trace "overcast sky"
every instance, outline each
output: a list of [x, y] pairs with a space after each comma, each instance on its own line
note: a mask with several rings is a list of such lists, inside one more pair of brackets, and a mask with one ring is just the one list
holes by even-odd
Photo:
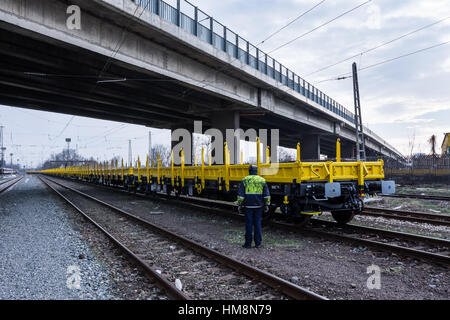
[[[363, 69], [372, 65], [442, 43], [450, 40], [450, 19], [343, 63], [317, 73], [313, 72], [425, 26], [450, 16], [450, 0], [374, 0], [355, 11], [271, 54], [276, 59], [349, 109], [353, 110], [352, 80], [320, 82], [333, 78], [350, 71], [353, 60]], [[429, 50], [361, 71], [359, 75], [363, 116], [363, 121], [368, 127], [387, 140], [404, 154], [408, 154], [408, 142], [415, 136], [416, 152], [429, 152], [428, 139], [432, 134], [437, 135], [439, 148], [445, 132], [450, 132], [450, 43]], [[5, 143], [9, 160], [9, 153], [13, 151], [15, 162], [18, 158], [22, 164], [37, 164], [65, 146], [64, 138], [72, 137], [72, 147], [77, 147], [82, 155], [102, 159], [118, 155], [127, 158], [128, 140], [132, 139], [134, 155], [144, 155], [148, 147], [148, 128], [105, 121], [75, 117], [63, 132], [71, 116], [1, 106], [0, 111], [0, 124], [5, 126]], [[230, 0], [224, 1], [202, 0], [190, 0], [195, 4], [231, 29], [255, 44], [261, 41], [291, 20], [322, 0]], [[352, 8], [366, 0], [327, 0], [318, 7], [259, 47], [266, 53]], [[154, 130], [153, 142], [167, 143], [171, 137], [167, 131]]]

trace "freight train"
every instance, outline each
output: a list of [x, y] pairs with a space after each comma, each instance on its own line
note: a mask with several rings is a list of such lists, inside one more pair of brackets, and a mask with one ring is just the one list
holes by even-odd
[[[271, 206], [264, 219], [280, 219], [303, 225], [313, 216], [319, 215], [326, 211], [330, 211], [334, 219], [341, 224], [349, 223], [363, 208], [363, 196], [395, 193], [395, 181], [384, 181], [383, 160], [368, 162], [364, 161], [350, 162], [341, 161], [340, 152], [340, 143], [338, 139], [336, 162], [302, 162], [300, 155], [300, 144], [297, 145], [297, 161], [288, 163], [261, 163], [260, 149], [257, 147], [257, 159], [258, 173], [266, 179], [271, 195]], [[150, 194], [164, 193], [170, 195], [205, 198], [229, 201], [236, 201], [238, 188], [241, 181], [248, 174], [249, 164], [230, 164], [230, 154], [225, 143], [225, 160], [223, 165], [205, 165], [202, 151], [201, 164], [191, 166], [185, 165], [183, 151], [181, 151], [181, 165], [175, 167], [172, 156], [171, 166], [163, 167], [159, 157], [151, 163], [148, 158], [145, 166], [141, 166], [139, 159], [135, 167], [126, 167], [115, 162], [66, 168], [45, 170], [40, 172], [44, 174], [75, 179], [121, 188], [129, 191]]]

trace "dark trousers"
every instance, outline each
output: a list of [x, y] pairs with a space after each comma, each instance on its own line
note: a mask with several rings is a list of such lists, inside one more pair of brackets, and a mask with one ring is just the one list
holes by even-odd
[[262, 241], [262, 237], [261, 222], [262, 218], [263, 208], [245, 208], [246, 231], [245, 236], [245, 244], [249, 246], [252, 244], [252, 239], [253, 227], [254, 229], [254, 241], [256, 246], [261, 245]]

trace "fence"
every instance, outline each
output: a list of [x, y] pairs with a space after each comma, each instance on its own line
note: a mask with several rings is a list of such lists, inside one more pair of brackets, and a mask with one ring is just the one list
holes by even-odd
[[387, 178], [393, 179], [400, 183], [410, 184], [431, 183], [437, 183], [450, 185], [450, 155], [436, 156], [424, 155], [422, 156], [416, 156], [406, 162], [402, 162], [391, 159], [384, 159], [385, 163], [385, 174]]

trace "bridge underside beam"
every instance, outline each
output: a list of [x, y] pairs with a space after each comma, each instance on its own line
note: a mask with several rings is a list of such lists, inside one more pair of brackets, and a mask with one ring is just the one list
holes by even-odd
[[[12, 1], [0, 2], [0, 37], [2, 41], [0, 48], [0, 104], [131, 123], [167, 129], [188, 127], [195, 120], [203, 120], [207, 125], [223, 129], [228, 128], [280, 129], [280, 145], [295, 148], [298, 141], [303, 144], [304, 154], [317, 159], [316, 153], [335, 155], [335, 139], [340, 136], [348, 140], [354, 139], [349, 128], [341, 132], [337, 130], [343, 123], [332, 115], [320, 111], [311, 103], [271, 86], [253, 69], [251, 74], [238, 68], [222, 68], [229, 57], [225, 52], [210, 49], [210, 45], [199, 42], [204, 52], [185, 42], [190, 37], [179, 39], [162, 31], [166, 26], [149, 27], [145, 20], [130, 24], [130, 17], [119, 10], [113, 10], [102, 1], [75, 0], [83, 9], [83, 29], [74, 31], [67, 30], [65, 23], [67, 5], [65, 1], [43, 0], [38, 2], [30, 1]], [[118, 52], [112, 51], [118, 41], [122, 27], [130, 25], [127, 38]], [[239, 123], [227, 116], [250, 112], [263, 112], [263, 117], [239, 117]], [[240, 153], [237, 142], [233, 149], [231, 162], [239, 162]], [[377, 152], [381, 144], [369, 142], [368, 146]], [[96, 12], [102, 12], [102, 17], [97, 16]], [[119, 81], [101, 82], [114, 79]]]

